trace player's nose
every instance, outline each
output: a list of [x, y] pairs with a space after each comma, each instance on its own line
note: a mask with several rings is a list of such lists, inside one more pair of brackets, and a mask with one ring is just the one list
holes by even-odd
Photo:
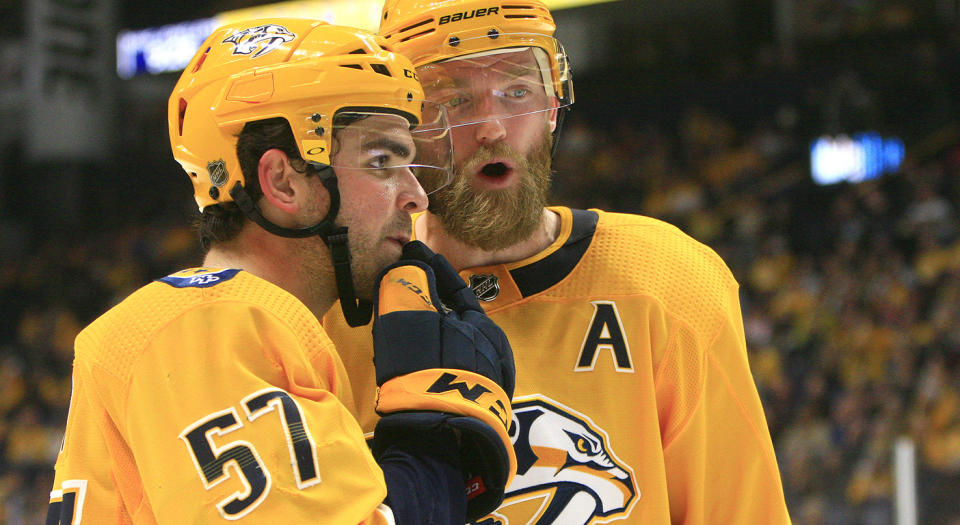
[[427, 208], [428, 198], [424, 189], [420, 182], [409, 167], [404, 167], [398, 177], [400, 184], [400, 188], [397, 199], [397, 206], [402, 209], [411, 213], [423, 211]]
[[503, 140], [506, 136], [506, 129], [500, 117], [493, 117], [476, 124], [475, 137], [478, 143], [483, 144], [492, 144]]

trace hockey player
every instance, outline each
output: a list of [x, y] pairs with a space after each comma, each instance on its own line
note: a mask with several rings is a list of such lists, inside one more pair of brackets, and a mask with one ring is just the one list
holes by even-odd
[[[461, 523], [495, 509], [516, 466], [508, 433], [514, 364], [509, 344], [450, 266], [419, 243], [410, 243], [411, 213], [425, 210], [428, 194], [449, 182], [450, 138], [443, 111], [425, 102], [409, 61], [382, 48], [382, 39], [371, 33], [300, 18], [235, 22], [213, 32], [190, 62], [169, 99], [169, 128], [174, 156], [189, 175], [201, 213], [198, 232], [208, 249], [203, 267], [181, 271], [144, 286], [85, 328], [77, 338], [71, 405], [51, 499], [48, 524], [123, 523], [263, 523], [392, 524]], [[383, 388], [374, 408], [382, 414], [372, 453], [349, 410], [354, 400], [339, 356], [318, 321], [339, 297], [349, 318], [363, 324], [373, 312], [377, 381]]]
[[[379, 29], [391, 47], [413, 61], [428, 98], [447, 106], [453, 128], [456, 180], [430, 198], [429, 211], [414, 218], [414, 236], [448, 258], [470, 283], [490, 317], [505, 329], [517, 354], [517, 381], [512, 432], [519, 470], [500, 509], [480, 524], [561, 523], [565, 525], [614, 522], [653, 524], [781, 524], [789, 522], [775, 455], [759, 397], [749, 369], [736, 281], [716, 253], [668, 224], [644, 216], [546, 206], [551, 156], [564, 112], [574, 100], [566, 56], [554, 37], [555, 23], [542, 1], [387, 0]], [[345, 362], [359, 402], [361, 425], [371, 430], [378, 415], [367, 408], [375, 394], [369, 350], [349, 354]], [[336, 344], [357, 348], [364, 335], [347, 327], [334, 310], [324, 323]]]

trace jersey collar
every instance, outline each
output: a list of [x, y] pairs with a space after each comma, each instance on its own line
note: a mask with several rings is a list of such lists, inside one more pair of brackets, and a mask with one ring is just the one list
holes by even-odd
[[548, 208], [559, 215], [561, 221], [560, 232], [556, 240], [544, 250], [522, 260], [508, 263], [467, 268], [460, 271], [460, 275], [474, 290], [485, 309], [489, 312], [505, 307], [546, 290], [563, 280], [579, 262], [591, 243], [598, 220], [597, 212], [590, 210], [577, 210], [563, 207]]

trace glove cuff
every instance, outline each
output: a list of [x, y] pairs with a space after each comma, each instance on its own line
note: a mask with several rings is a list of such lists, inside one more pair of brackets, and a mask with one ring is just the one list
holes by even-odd
[[[511, 441], [505, 441], [495, 428], [473, 417], [448, 414], [433, 411], [427, 412], [409, 411], [388, 414], [378, 421], [372, 442], [372, 452], [378, 460], [391, 445], [398, 444], [402, 450], [423, 436], [446, 431], [455, 431], [459, 438], [459, 465], [464, 475], [463, 484], [467, 502], [467, 522], [473, 522], [496, 510], [503, 501], [506, 488], [512, 480], [516, 465], [514, 450]], [[423, 446], [419, 442], [416, 447]]]

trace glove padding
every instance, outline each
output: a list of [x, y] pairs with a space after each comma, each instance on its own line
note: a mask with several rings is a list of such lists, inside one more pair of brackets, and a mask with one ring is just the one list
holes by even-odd
[[505, 489], [516, 473], [516, 458], [508, 432], [512, 417], [510, 401], [514, 391], [515, 371], [512, 350], [503, 331], [486, 316], [473, 293], [443, 256], [435, 254], [419, 241], [405, 245], [402, 260], [382, 270], [375, 294], [373, 332], [377, 383], [379, 388], [376, 410], [382, 417], [375, 430], [373, 451], [376, 458], [391, 444], [399, 440], [416, 439], [416, 434], [446, 427], [455, 429], [460, 437], [461, 466], [466, 477], [467, 521], [473, 521], [496, 509], [503, 500]]

